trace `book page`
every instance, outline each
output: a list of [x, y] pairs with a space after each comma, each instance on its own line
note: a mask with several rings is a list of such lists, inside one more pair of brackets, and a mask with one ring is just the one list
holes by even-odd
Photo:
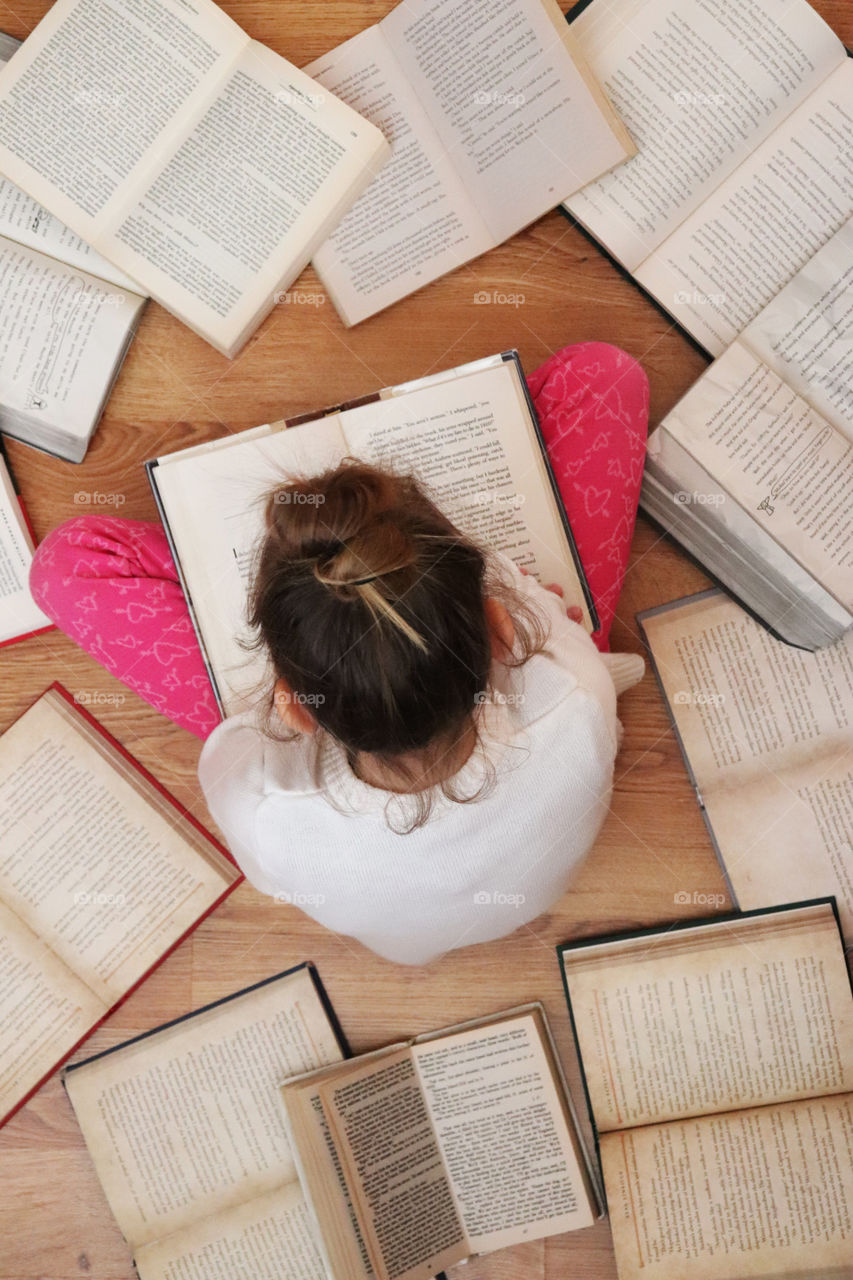
[[719, 355], [853, 213], [853, 60], [846, 60], [773, 135], [740, 166], [638, 271], [635, 276], [714, 357]]
[[144, 1246], [135, 1253], [134, 1261], [139, 1280], [235, 1280], [239, 1276], [258, 1280], [327, 1280], [309, 1212], [298, 1184], [289, 1184], [195, 1224], [154, 1243]]
[[170, 819], [147, 801], [131, 780], [132, 768], [116, 753], [115, 761], [105, 757], [77, 728], [76, 715], [58, 694], [47, 694], [33, 706], [0, 737], [0, 897], [106, 1005], [113, 1005], [224, 892], [237, 873], [223, 858], [222, 869], [200, 855], [181, 830], [177, 814]]
[[591, 1225], [594, 1220], [564, 1101], [560, 1096], [542, 1038], [541, 1022], [531, 1013], [414, 1044], [412, 1054], [432, 1124], [451, 1182], [472, 1252], [485, 1253], [514, 1244]]
[[562, 585], [566, 605], [579, 605], [591, 630], [588, 611], [538, 443], [513, 364], [504, 361], [498, 365], [383, 399], [379, 402], [342, 412], [339, 420], [350, 452], [374, 464], [416, 474], [442, 511], [469, 537], [489, 548], [502, 552], [545, 582]]
[[38, 608], [30, 593], [28, 580], [33, 551], [33, 545], [7, 465], [0, 454], [0, 643], [52, 626], [51, 620]]
[[320, 1086], [320, 1094], [344, 1168], [348, 1185], [352, 1188], [367, 1247], [379, 1280], [428, 1280], [438, 1272], [465, 1259], [470, 1251], [411, 1054], [406, 1048], [384, 1056], [378, 1065], [371, 1063], [347, 1073], [343, 1080]]
[[26, 440], [38, 432], [37, 442], [72, 452], [76, 441], [83, 447], [99, 418], [111, 381], [144, 302], [138, 294], [121, 292], [96, 277], [80, 272], [40, 253], [0, 236], [0, 289], [4, 304], [0, 312], [0, 423], [6, 433]]
[[853, 631], [832, 646], [811, 653], [779, 643], [721, 592], [645, 617], [643, 626], [675, 725], [738, 902], [743, 909], [823, 894], [836, 896], [846, 938], [853, 941], [853, 853], [848, 835], [853, 828]]
[[249, 37], [219, 8], [208, 0], [58, 0], [0, 75], [0, 171], [89, 242], [96, 242], [121, 196], [126, 196], [157, 149], [173, 135], [179, 120], [208, 96]]
[[94, 1164], [117, 1223], [134, 1250], [206, 1219], [222, 1219], [227, 1211], [298, 1180], [287, 1136], [279, 1085], [287, 1077], [341, 1058], [341, 1052], [308, 970], [303, 968], [186, 1018], [68, 1072], [66, 1086]]
[[765, 364], [853, 443], [853, 219], [849, 219], [842, 227], [743, 332], [742, 341]]
[[231, 437], [214, 443], [212, 447], [162, 459], [153, 476], [164, 508], [191, 604], [227, 715], [243, 709], [268, 691], [264, 683], [267, 673], [263, 656], [246, 650], [240, 642], [249, 638], [246, 610], [247, 596], [257, 554], [264, 536], [264, 503], [270, 490], [290, 478], [315, 474], [339, 464], [347, 449], [336, 416], [332, 415], [293, 430], [261, 429], [235, 441]]
[[[320, 1093], [320, 1076], [328, 1080], [335, 1067], [323, 1073], [310, 1073], [306, 1079], [285, 1082], [281, 1091], [287, 1117], [288, 1130], [301, 1185], [319, 1227], [318, 1238], [328, 1272], [336, 1280], [373, 1280], [375, 1275], [358, 1219], [353, 1198]], [[337, 1069], [340, 1079], [347, 1066]]]
[[152, 295], [230, 355], [244, 335], [274, 303], [274, 293], [298, 274], [378, 168], [388, 148], [380, 132], [302, 72], [259, 42], [251, 42], [228, 72], [216, 95], [188, 123], [170, 147], [163, 149], [142, 193], [124, 208], [98, 246], [132, 276], [144, 279]]
[[107, 1011], [105, 1004], [72, 973], [21, 920], [0, 901], [0, 1119], [40, 1082]]
[[416, 93], [394, 57], [380, 25], [369, 28], [305, 68], [307, 72], [382, 130], [391, 145], [391, 159], [317, 252], [313, 263], [348, 324], [355, 324], [492, 247], [494, 241], [483, 220], [467, 194]]
[[420, 99], [476, 208], [480, 209], [495, 243], [500, 243], [633, 153], [630, 138], [594, 79], [554, 0], [506, 0], [499, 8], [487, 0], [418, 0], [396, 6], [381, 24], [404, 74]]
[[853, 607], [853, 513], [848, 500], [853, 482], [853, 444], [739, 342], [718, 359], [664, 420], [666, 430], [718, 482], [723, 493], [741, 505], [772, 537], [846, 607]]
[[850, 1207], [853, 1202], [853, 1095], [849, 1094], [765, 1107], [602, 1136], [601, 1154], [620, 1280], [639, 1280], [652, 1273], [656, 1280], [743, 1280], [747, 1277], [789, 1277], [794, 1280], [849, 1277], [853, 1243]]
[[846, 1091], [853, 1085], [853, 998], [837, 924], [830, 906], [822, 905], [674, 930], [641, 934], [628, 939], [560, 949], [561, 957], [595, 1122], [599, 1132], [630, 1129], [670, 1120]]
[[[0, 178], [0, 234], [28, 247], [38, 249], [69, 265], [93, 274], [118, 288], [139, 291], [139, 287], [45, 209], [8, 180]], [[4, 35], [0, 41], [0, 70], [22, 43]]]
[[[632, 273], [717, 188], [846, 57], [841, 41], [805, 0], [794, 0], [781, 6], [776, 0], [666, 0], [640, 6], [633, 0], [608, 0], [608, 4], [595, 3], [572, 24], [593, 68], [638, 146], [638, 156], [567, 201], [566, 208]], [[732, 275], [724, 282], [729, 289], [739, 277]]]

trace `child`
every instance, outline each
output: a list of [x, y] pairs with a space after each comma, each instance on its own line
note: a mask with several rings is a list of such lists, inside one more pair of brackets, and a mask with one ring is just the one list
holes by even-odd
[[615, 695], [642, 676], [641, 658], [603, 654], [633, 530], [644, 453], [648, 387], [639, 365], [612, 347], [592, 342], [557, 353], [529, 382], [602, 622], [597, 647], [554, 595], [500, 556], [487, 556], [454, 528], [413, 481], [355, 463], [287, 487], [315, 501], [267, 504], [267, 529], [251, 600], [251, 619], [276, 675], [271, 706], [219, 723], [163, 533], [151, 525], [105, 518], [74, 519], [47, 537], [35, 557], [31, 584], [38, 603], [69, 634], [152, 704], [207, 740], [200, 762], [201, 788], [239, 863], [253, 884], [398, 963], [423, 964], [449, 949], [502, 936], [547, 910], [565, 891], [607, 813], [618, 737]]

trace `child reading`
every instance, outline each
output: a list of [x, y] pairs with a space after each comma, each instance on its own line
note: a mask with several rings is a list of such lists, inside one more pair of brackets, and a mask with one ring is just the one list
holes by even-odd
[[636, 516], [648, 411], [648, 383], [636, 362], [610, 345], [587, 343], [560, 351], [529, 379], [545, 440], [602, 622], [594, 643], [553, 593], [463, 536], [414, 480], [352, 461], [316, 477], [285, 483], [268, 499], [266, 531], [250, 599], [251, 622], [273, 670], [271, 696], [255, 709], [220, 723], [175, 571], [160, 527], [105, 517], [79, 517], [53, 531], [37, 550], [30, 583], [37, 603], [70, 636], [155, 707], [206, 740], [199, 776], [210, 809], [251, 883], [398, 963], [424, 964], [448, 950], [502, 936], [544, 912], [564, 893], [607, 813], [618, 737], [615, 696], [642, 676], [641, 658], [605, 652]]

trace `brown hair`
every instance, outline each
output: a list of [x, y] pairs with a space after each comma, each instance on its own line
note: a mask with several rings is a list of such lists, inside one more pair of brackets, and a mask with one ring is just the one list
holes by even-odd
[[[542, 623], [490, 569], [485, 554], [441, 513], [414, 479], [350, 460], [313, 478], [289, 482], [269, 495], [266, 506], [266, 534], [257, 563], [250, 603], [250, 620], [276, 672], [309, 704], [320, 728], [339, 740], [352, 760], [366, 752], [393, 766], [396, 756], [441, 750], [476, 723], [477, 706], [488, 693], [492, 660], [491, 639], [485, 606], [486, 595], [497, 595], [510, 609], [517, 638], [506, 663], [518, 666], [544, 645]], [[428, 804], [416, 823], [425, 820]]]

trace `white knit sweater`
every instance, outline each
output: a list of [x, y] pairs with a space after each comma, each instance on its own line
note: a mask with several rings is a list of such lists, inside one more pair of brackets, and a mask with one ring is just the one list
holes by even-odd
[[336, 933], [352, 936], [388, 960], [420, 965], [451, 949], [503, 936], [547, 910], [566, 890], [577, 867], [593, 844], [608, 807], [619, 732], [615, 695], [642, 678], [643, 660], [633, 655], [600, 655], [582, 628], [567, 619], [559, 598], [517, 573], [518, 585], [551, 625], [547, 650], [516, 670], [498, 667], [495, 698], [483, 709], [482, 744], [454, 780], [462, 794], [473, 794], [488, 776], [495, 784], [473, 803], [459, 804], [437, 796], [428, 823], [408, 834], [398, 834], [387, 822], [412, 802], [372, 787], [353, 776], [342, 748], [325, 735], [278, 743], [262, 731], [252, 713], [234, 717], [215, 729], [203, 751], [198, 772], [207, 803], [248, 880], [260, 890], [295, 905]]

